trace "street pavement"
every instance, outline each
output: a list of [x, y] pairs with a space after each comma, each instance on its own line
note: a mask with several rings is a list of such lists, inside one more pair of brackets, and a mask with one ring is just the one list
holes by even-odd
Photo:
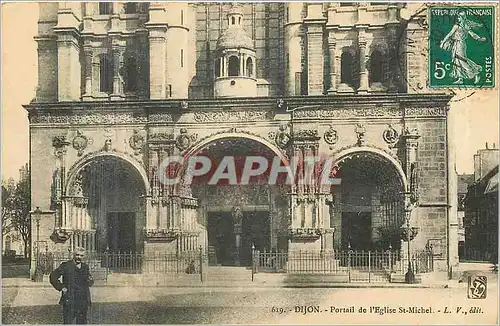
[[[496, 277], [488, 280], [488, 290], [486, 299], [467, 299], [467, 283], [450, 283], [450, 287], [430, 288], [324, 288], [240, 287], [236, 284], [232, 287], [138, 287], [116, 286], [112, 287], [100, 286], [92, 288], [93, 303], [89, 316], [89, 322], [95, 324], [298, 324], [425, 324], [498, 324], [498, 285]], [[7, 324], [61, 324], [62, 314], [58, 305], [59, 293], [48, 286], [34, 283], [25, 283], [21, 286], [6, 282], [3, 285], [3, 310], [2, 323]], [[410, 307], [423, 310], [424, 312], [411, 311]]]

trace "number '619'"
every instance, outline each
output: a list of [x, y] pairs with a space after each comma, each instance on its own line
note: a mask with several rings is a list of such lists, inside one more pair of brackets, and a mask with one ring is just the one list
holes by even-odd
[[450, 70], [450, 63], [445, 64], [444, 62], [438, 61], [436, 63], [435, 61], [434, 72], [434, 78], [438, 79], [439, 80], [445, 78], [446, 74], [446, 71]]

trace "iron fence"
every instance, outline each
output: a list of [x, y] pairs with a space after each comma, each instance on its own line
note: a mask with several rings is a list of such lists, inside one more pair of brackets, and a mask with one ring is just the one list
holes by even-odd
[[[351, 250], [345, 251], [308, 251], [286, 252], [262, 252], [255, 250], [253, 253], [253, 260], [252, 273], [276, 273], [299, 274], [324, 274], [340, 276], [344, 277], [346, 282], [366, 282], [389, 281], [391, 278], [391, 274], [405, 274], [408, 270], [408, 256], [404, 256], [398, 251], [355, 251]], [[416, 274], [424, 273], [433, 271], [433, 255], [431, 250], [426, 250], [419, 252], [414, 252], [411, 256], [410, 260], [412, 269]]]
[[[200, 249], [195, 251], [186, 251], [179, 253], [154, 253], [146, 254], [138, 252], [92, 252], [87, 254], [84, 260], [89, 266], [91, 272], [95, 279], [107, 279], [108, 274], [113, 273], [119, 273], [142, 274], [150, 273], [165, 274], [203, 274], [203, 270], [207, 265], [207, 255]], [[72, 257], [69, 253], [59, 252], [52, 253], [48, 252], [39, 255], [36, 263], [41, 274], [48, 274], [62, 263], [71, 259]]]
[[462, 251], [460, 254], [460, 261], [466, 261], [487, 262], [491, 262], [494, 260], [496, 254], [497, 253], [486, 250], [481, 250], [468, 247], [463, 247]]

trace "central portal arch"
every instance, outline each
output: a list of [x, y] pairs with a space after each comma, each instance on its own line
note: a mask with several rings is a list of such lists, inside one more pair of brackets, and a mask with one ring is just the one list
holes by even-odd
[[390, 246], [394, 249], [400, 249], [401, 244], [400, 237], [400, 229], [405, 218], [404, 198], [407, 187], [406, 177], [400, 164], [396, 159], [386, 152], [377, 149], [356, 147], [347, 150], [336, 155], [335, 160], [338, 170], [337, 177], [342, 180], [341, 185], [332, 187], [334, 202], [331, 222], [335, 229], [334, 248], [342, 250], [387, 250]]
[[[286, 158], [281, 151], [272, 145], [255, 136], [238, 133], [230, 133], [217, 136], [207, 140], [190, 151], [185, 157], [202, 156], [209, 158], [212, 166], [208, 174], [202, 177], [193, 178], [190, 188], [191, 195], [199, 200], [198, 216], [206, 231], [209, 259], [210, 265], [246, 266], [251, 264], [251, 255], [252, 245], [256, 250], [267, 251], [280, 248], [285, 250], [288, 245], [287, 235], [280, 230], [286, 229], [288, 204], [286, 194], [283, 188], [278, 185], [269, 185], [267, 177], [275, 157], [279, 157], [283, 165], [287, 164]], [[268, 168], [264, 176], [251, 178], [249, 184], [241, 184], [241, 173], [248, 156], [257, 156], [264, 157], [268, 163]], [[214, 172], [225, 157], [233, 157], [238, 183], [230, 184], [226, 178], [214, 184], [209, 184]], [[181, 173], [187, 169], [185, 165]]]

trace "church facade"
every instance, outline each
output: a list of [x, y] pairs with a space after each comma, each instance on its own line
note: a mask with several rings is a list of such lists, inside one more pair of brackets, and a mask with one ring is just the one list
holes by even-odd
[[[403, 20], [402, 12], [413, 12], [411, 5], [381, 3], [117, 3], [41, 3], [37, 37], [39, 81], [36, 98], [24, 108], [29, 112], [32, 204], [42, 210], [38, 239], [33, 237], [33, 248], [45, 246], [51, 251], [63, 252], [77, 245], [99, 252], [108, 251], [155, 253], [203, 250], [216, 253], [217, 264], [248, 265], [252, 248], [269, 251], [386, 250], [388, 246], [405, 251], [400, 235], [403, 226], [412, 226], [412, 251], [432, 246], [437, 269], [445, 270], [458, 263], [456, 198], [452, 142], [448, 135], [449, 95], [426, 89], [426, 57], [421, 55], [426, 46], [425, 10]], [[171, 157], [203, 156], [220, 163], [226, 156], [241, 158], [260, 155], [270, 162], [277, 157], [285, 166], [294, 157], [316, 156], [333, 158], [340, 185], [271, 184], [257, 180], [246, 185], [199, 182], [168, 184], [160, 180], [162, 162]], [[182, 165], [173, 174], [181, 178], [186, 167]]]

